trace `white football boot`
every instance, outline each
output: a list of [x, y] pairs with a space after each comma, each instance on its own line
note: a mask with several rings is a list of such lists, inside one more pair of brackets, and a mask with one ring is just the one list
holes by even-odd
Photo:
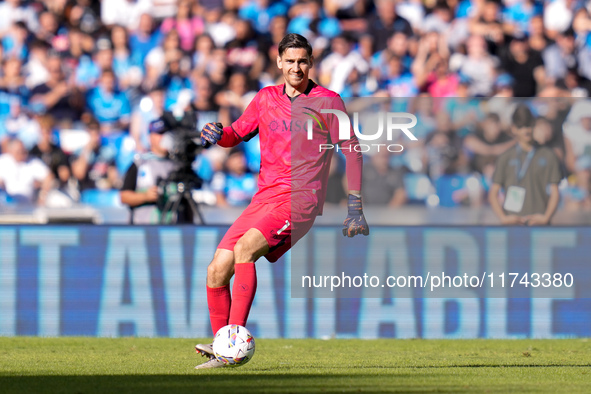
[[213, 353], [212, 344], [197, 344], [195, 347], [196, 352], [201, 355], [210, 359], [204, 363], [199, 365], [194, 368], [196, 369], [207, 369], [225, 367], [226, 365], [216, 359]]
[[206, 369], [217, 368], [226, 367], [226, 364], [217, 360], [214, 356], [212, 356], [209, 361], [206, 362], [195, 367], [195, 369]]
[[197, 344], [195, 347], [197, 354], [202, 354], [200, 355], [210, 357], [214, 356], [214, 353], [212, 347], [213, 344]]

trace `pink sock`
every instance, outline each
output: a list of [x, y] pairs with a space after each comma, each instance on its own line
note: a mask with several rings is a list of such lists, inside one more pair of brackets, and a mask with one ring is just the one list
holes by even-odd
[[254, 263], [235, 264], [235, 274], [232, 292], [232, 304], [231, 306], [228, 324], [235, 324], [245, 326], [256, 291], [257, 285], [256, 271]]
[[207, 286], [207, 300], [209, 311], [211, 326], [214, 337], [219, 329], [227, 325], [230, 314], [231, 302], [230, 288], [229, 284], [224, 286], [215, 288], [211, 288]]

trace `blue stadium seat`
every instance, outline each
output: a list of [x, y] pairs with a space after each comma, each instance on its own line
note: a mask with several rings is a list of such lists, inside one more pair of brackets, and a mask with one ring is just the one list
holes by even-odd
[[98, 207], [120, 207], [122, 206], [118, 190], [110, 190], [90, 189], [86, 189], [81, 194], [81, 202], [87, 204], [92, 205]]

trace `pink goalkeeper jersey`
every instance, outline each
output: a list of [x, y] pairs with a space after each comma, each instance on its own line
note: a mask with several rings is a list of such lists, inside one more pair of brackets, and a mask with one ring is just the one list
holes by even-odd
[[[251, 201], [266, 203], [285, 201], [291, 199], [292, 211], [320, 214], [325, 200], [330, 164], [334, 148], [330, 150], [329, 146], [338, 144], [347, 158], [347, 176], [350, 190], [361, 190], [362, 155], [354, 149], [359, 143], [350, 126], [349, 139], [340, 141], [338, 137], [339, 127], [337, 117], [331, 114], [321, 114], [321, 109], [336, 109], [346, 112], [344, 103], [338, 94], [322, 87], [310, 80], [307, 91], [292, 99], [286, 94], [284, 84], [265, 88], [258, 93], [249, 105], [242, 116], [229, 127], [224, 127], [224, 136], [220, 142], [220, 146], [233, 146], [242, 141], [247, 141], [259, 133], [261, 149], [261, 166], [257, 192]], [[308, 139], [308, 120], [312, 120], [312, 140]]]

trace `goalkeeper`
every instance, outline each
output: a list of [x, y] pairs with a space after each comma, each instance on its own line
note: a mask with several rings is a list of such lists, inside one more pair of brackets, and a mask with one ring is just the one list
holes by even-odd
[[[317, 215], [322, 213], [331, 158], [334, 146], [328, 143], [337, 141], [347, 160], [346, 169], [349, 190], [348, 213], [343, 226], [343, 235], [350, 237], [360, 234], [369, 235], [369, 228], [363, 215], [361, 197], [362, 155], [356, 149], [358, 142], [350, 126], [348, 139], [340, 140], [338, 118], [333, 115], [321, 119], [326, 127], [318, 127], [311, 140], [306, 139], [302, 145], [310, 148], [301, 150], [296, 144], [304, 138], [311, 138], [304, 129], [292, 130], [292, 119], [307, 111], [296, 110], [299, 97], [305, 97], [303, 103], [316, 100], [325, 108], [329, 107], [345, 112], [345, 106], [339, 95], [318, 85], [308, 77], [314, 61], [310, 44], [302, 35], [288, 33], [278, 46], [277, 66], [282, 72], [285, 84], [264, 88], [255, 97], [240, 118], [230, 126], [209, 123], [202, 130], [202, 142], [204, 146], [215, 144], [225, 147], [232, 147], [259, 134], [261, 147], [261, 167], [258, 185], [259, 189], [252, 201], [223, 237], [208, 268], [207, 275], [207, 299], [213, 335], [221, 328], [229, 324], [245, 325], [255, 295], [257, 284], [255, 262], [264, 255], [271, 263], [276, 261], [310, 230]], [[214, 358], [210, 344], [198, 344], [196, 351], [210, 359], [195, 369], [221, 367], [225, 365]], [[319, 144], [333, 147], [332, 149], [319, 149]], [[229, 284], [235, 274], [232, 292]], [[320, 116], [318, 111], [305, 107]]]

